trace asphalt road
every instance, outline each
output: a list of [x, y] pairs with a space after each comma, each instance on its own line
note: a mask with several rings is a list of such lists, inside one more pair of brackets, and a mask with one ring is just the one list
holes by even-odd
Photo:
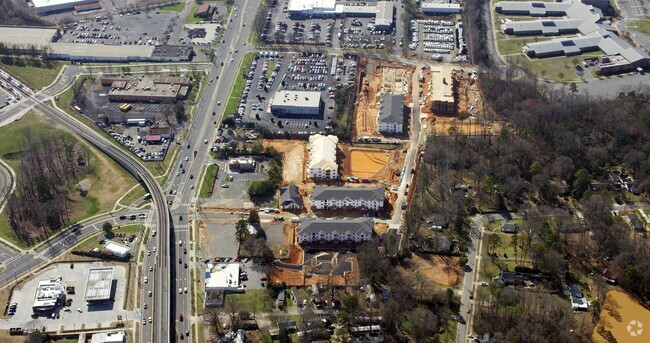
[[0, 209], [4, 208], [4, 204], [7, 196], [9, 195], [12, 190], [13, 184], [13, 180], [10, 169], [8, 171], [9, 166], [4, 163], [5, 162], [0, 160]]

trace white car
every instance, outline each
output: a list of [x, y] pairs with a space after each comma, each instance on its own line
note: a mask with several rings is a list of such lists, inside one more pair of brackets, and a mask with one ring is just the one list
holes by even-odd
[[153, 252], [156, 252], [156, 248], [154, 245], [153, 250]]
[[149, 323], [152, 323], [152, 317], [149, 317], [148, 319]]
[[221, 106], [221, 101], [218, 101], [217, 104], [219, 106]]
[[153, 266], [150, 266], [149, 271], [152, 272], [153, 270]]
[[148, 278], [146, 275], [144, 278], [144, 283], [147, 284], [148, 282]]
[[183, 244], [182, 240], [178, 240], [180, 241], [178, 242], [179, 246], [182, 246], [182, 242]]
[[77, 310], [77, 312], [81, 313], [84, 311], [79, 308], [75, 309]]
[[204, 142], [204, 144], [208, 144], [208, 139], [205, 139]]
[[148, 293], [149, 298], [150, 297], [152, 296], [152, 292], [150, 290]]
[[148, 257], [149, 256], [151, 255], [151, 251], [149, 249], [147, 252]]
[[189, 161], [189, 157], [186, 156], [185, 159], [185, 161]]
[[143, 319], [142, 321], [142, 325], [146, 325], [146, 319]]
[[143, 308], [146, 309], [147, 309], [148, 305], [147, 307], [147, 303], [144, 303], [144, 304]]
[[183, 287], [185, 288], [183, 289], [186, 294], [188, 292], [188, 288], [187, 287]]
[[182, 294], [182, 288], [179, 288], [179, 294]]

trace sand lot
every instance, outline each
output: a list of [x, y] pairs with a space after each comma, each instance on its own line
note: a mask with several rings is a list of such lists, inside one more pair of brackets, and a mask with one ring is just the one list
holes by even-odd
[[283, 155], [283, 183], [288, 184], [299, 184], [303, 183], [303, 178], [304, 164], [306, 152], [306, 142], [298, 140], [264, 140], [262, 143], [264, 147], [272, 146]]
[[385, 166], [388, 160], [388, 154], [381, 151], [359, 150], [353, 150], [350, 152], [351, 160], [351, 175], [363, 178], [372, 178], [381, 168]]
[[603, 343], [608, 342], [603, 336], [608, 330], [618, 342], [627, 342], [631, 343], [638, 342], [646, 342], [650, 341], [650, 312], [644, 308], [635, 300], [625, 293], [618, 291], [611, 291], [607, 293], [605, 302], [602, 309], [599, 322], [594, 331], [592, 338], [594, 342]]

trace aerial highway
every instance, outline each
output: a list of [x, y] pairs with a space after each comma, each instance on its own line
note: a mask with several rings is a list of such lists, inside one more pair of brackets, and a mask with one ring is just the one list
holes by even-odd
[[[72, 132], [88, 141], [117, 162], [134, 176], [138, 181], [142, 182], [151, 195], [155, 211], [156, 220], [152, 228], [160, 232], [151, 240], [158, 250], [154, 261], [150, 259], [145, 261], [145, 268], [149, 269], [149, 264], [153, 263], [154, 271], [151, 284], [153, 288], [151, 295], [152, 301], [147, 311], [157, 324], [154, 331], [154, 326], [150, 326], [148, 331], [143, 330], [141, 335], [143, 342], [162, 342], [169, 341], [173, 333], [170, 329], [170, 292], [168, 288], [170, 284], [170, 249], [169, 251], [171, 224], [168, 206], [162, 189], [156, 179], [137, 157], [119, 147], [114, 143], [54, 106], [51, 101], [54, 95], [63, 90], [68, 82], [61, 82], [44, 92], [35, 93], [23, 87], [21, 91], [26, 101], [45, 114]], [[16, 109], [0, 113], [0, 122], [16, 115]], [[64, 80], [71, 83], [73, 78]]]

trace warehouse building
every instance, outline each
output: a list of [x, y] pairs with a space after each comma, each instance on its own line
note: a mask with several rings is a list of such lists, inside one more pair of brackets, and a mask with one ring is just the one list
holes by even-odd
[[305, 118], [322, 119], [323, 115], [324, 103], [321, 98], [321, 93], [316, 91], [289, 91], [283, 90], [275, 93], [275, 94], [271, 103], [271, 111], [273, 115], [277, 117], [296, 118]]
[[455, 114], [456, 110], [455, 97], [456, 99], [456, 83], [454, 79], [450, 68], [438, 67], [431, 67], [431, 85], [432, 83], [431, 91], [429, 95], [432, 103], [432, 110], [437, 114]]
[[230, 171], [243, 172], [255, 172], [256, 163], [254, 159], [249, 157], [247, 158], [233, 158], [229, 160], [228, 165]]
[[368, 4], [368, 6], [341, 4], [336, 4], [336, 0], [289, 0], [288, 9], [289, 17], [293, 19], [320, 18], [366, 17], [375, 17], [375, 29], [387, 31], [394, 27], [395, 8], [392, 2], [386, 1], [377, 1], [376, 5]]
[[6, 48], [14, 48], [14, 47], [23, 52], [30, 51], [32, 48], [39, 52], [43, 50], [60, 37], [60, 32], [57, 28], [34, 27], [2, 26], [0, 26], [0, 41], [4, 46]]
[[44, 312], [54, 310], [60, 301], [63, 301], [65, 297], [65, 293], [64, 288], [61, 283], [61, 277], [57, 278], [52, 278], [45, 280], [40, 280], [36, 289], [35, 298], [32, 308], [34, 313]]
[[404, 119], [404, 94], [395, 95], [397, 94], [382, 94], [380, 97], [379, 111], [377, 119], [379, 132], [384, 133], [399, 134], [403, 133]]
[[299, 243], [326, 243], [333, 242], [360, 243], [371, 239], [374, 231], [374, 223], [372, 218], [363, 217], [359, 218], [330, 218], [324, 219], [312, 217], [304, 220], [298, 225], [297, 234], [297, 239]]
[[103, 86], [110, 86], [107, 96], [110, 101], [134, 101], [165, 102], [170, 103], [187, 97], [191, 82], [189, 78], [181, 77], [155, 76], [149, 75], [138, 75], [140, 76], [122, 77], [105, 77], [100, 80]]
[[104, 251], [109, 254], [110, 254], [115, 257], [121, 259], [128, 259], [130, 256], [130, 249], [128, 246], [111, 241], [107, 241], [109, 242], [104, 246]]
[[432, 2], [425, 2], [421, 3], [421, 10], [424, 14], [429, 15], [444, 15], [461, 14], [461, 8], [460, 4], [452, 4], [445, 1], [434, 1]]
[[395, 8], [391, 2], [385, 1], [379, 1], [375, 7], [376, 9], [375, 21], [374, 30], [379, 31], [389, 31], [393, 29], [394, 25]]
[[103, 267], [101, 268], [90, 268], [88, 272], [88, 276], [86, 284], [85, 300], [89, 305], [107, 302], [111, 300], [113, 279], [113, 267]]
[[32, 4], [33, 4], [37, 14], [42, 15], [67, 11], [72, 11], [75, 7], [80, 5], [89, 4], [97, 2], [97, 0], [31, 0]]
[[74, 12], [76, 13], [80, 13], [85, 12], [98, 10], [102, 9], [100, 2], [94, 2], [90, 3], [77, 5], [74, 6]]

